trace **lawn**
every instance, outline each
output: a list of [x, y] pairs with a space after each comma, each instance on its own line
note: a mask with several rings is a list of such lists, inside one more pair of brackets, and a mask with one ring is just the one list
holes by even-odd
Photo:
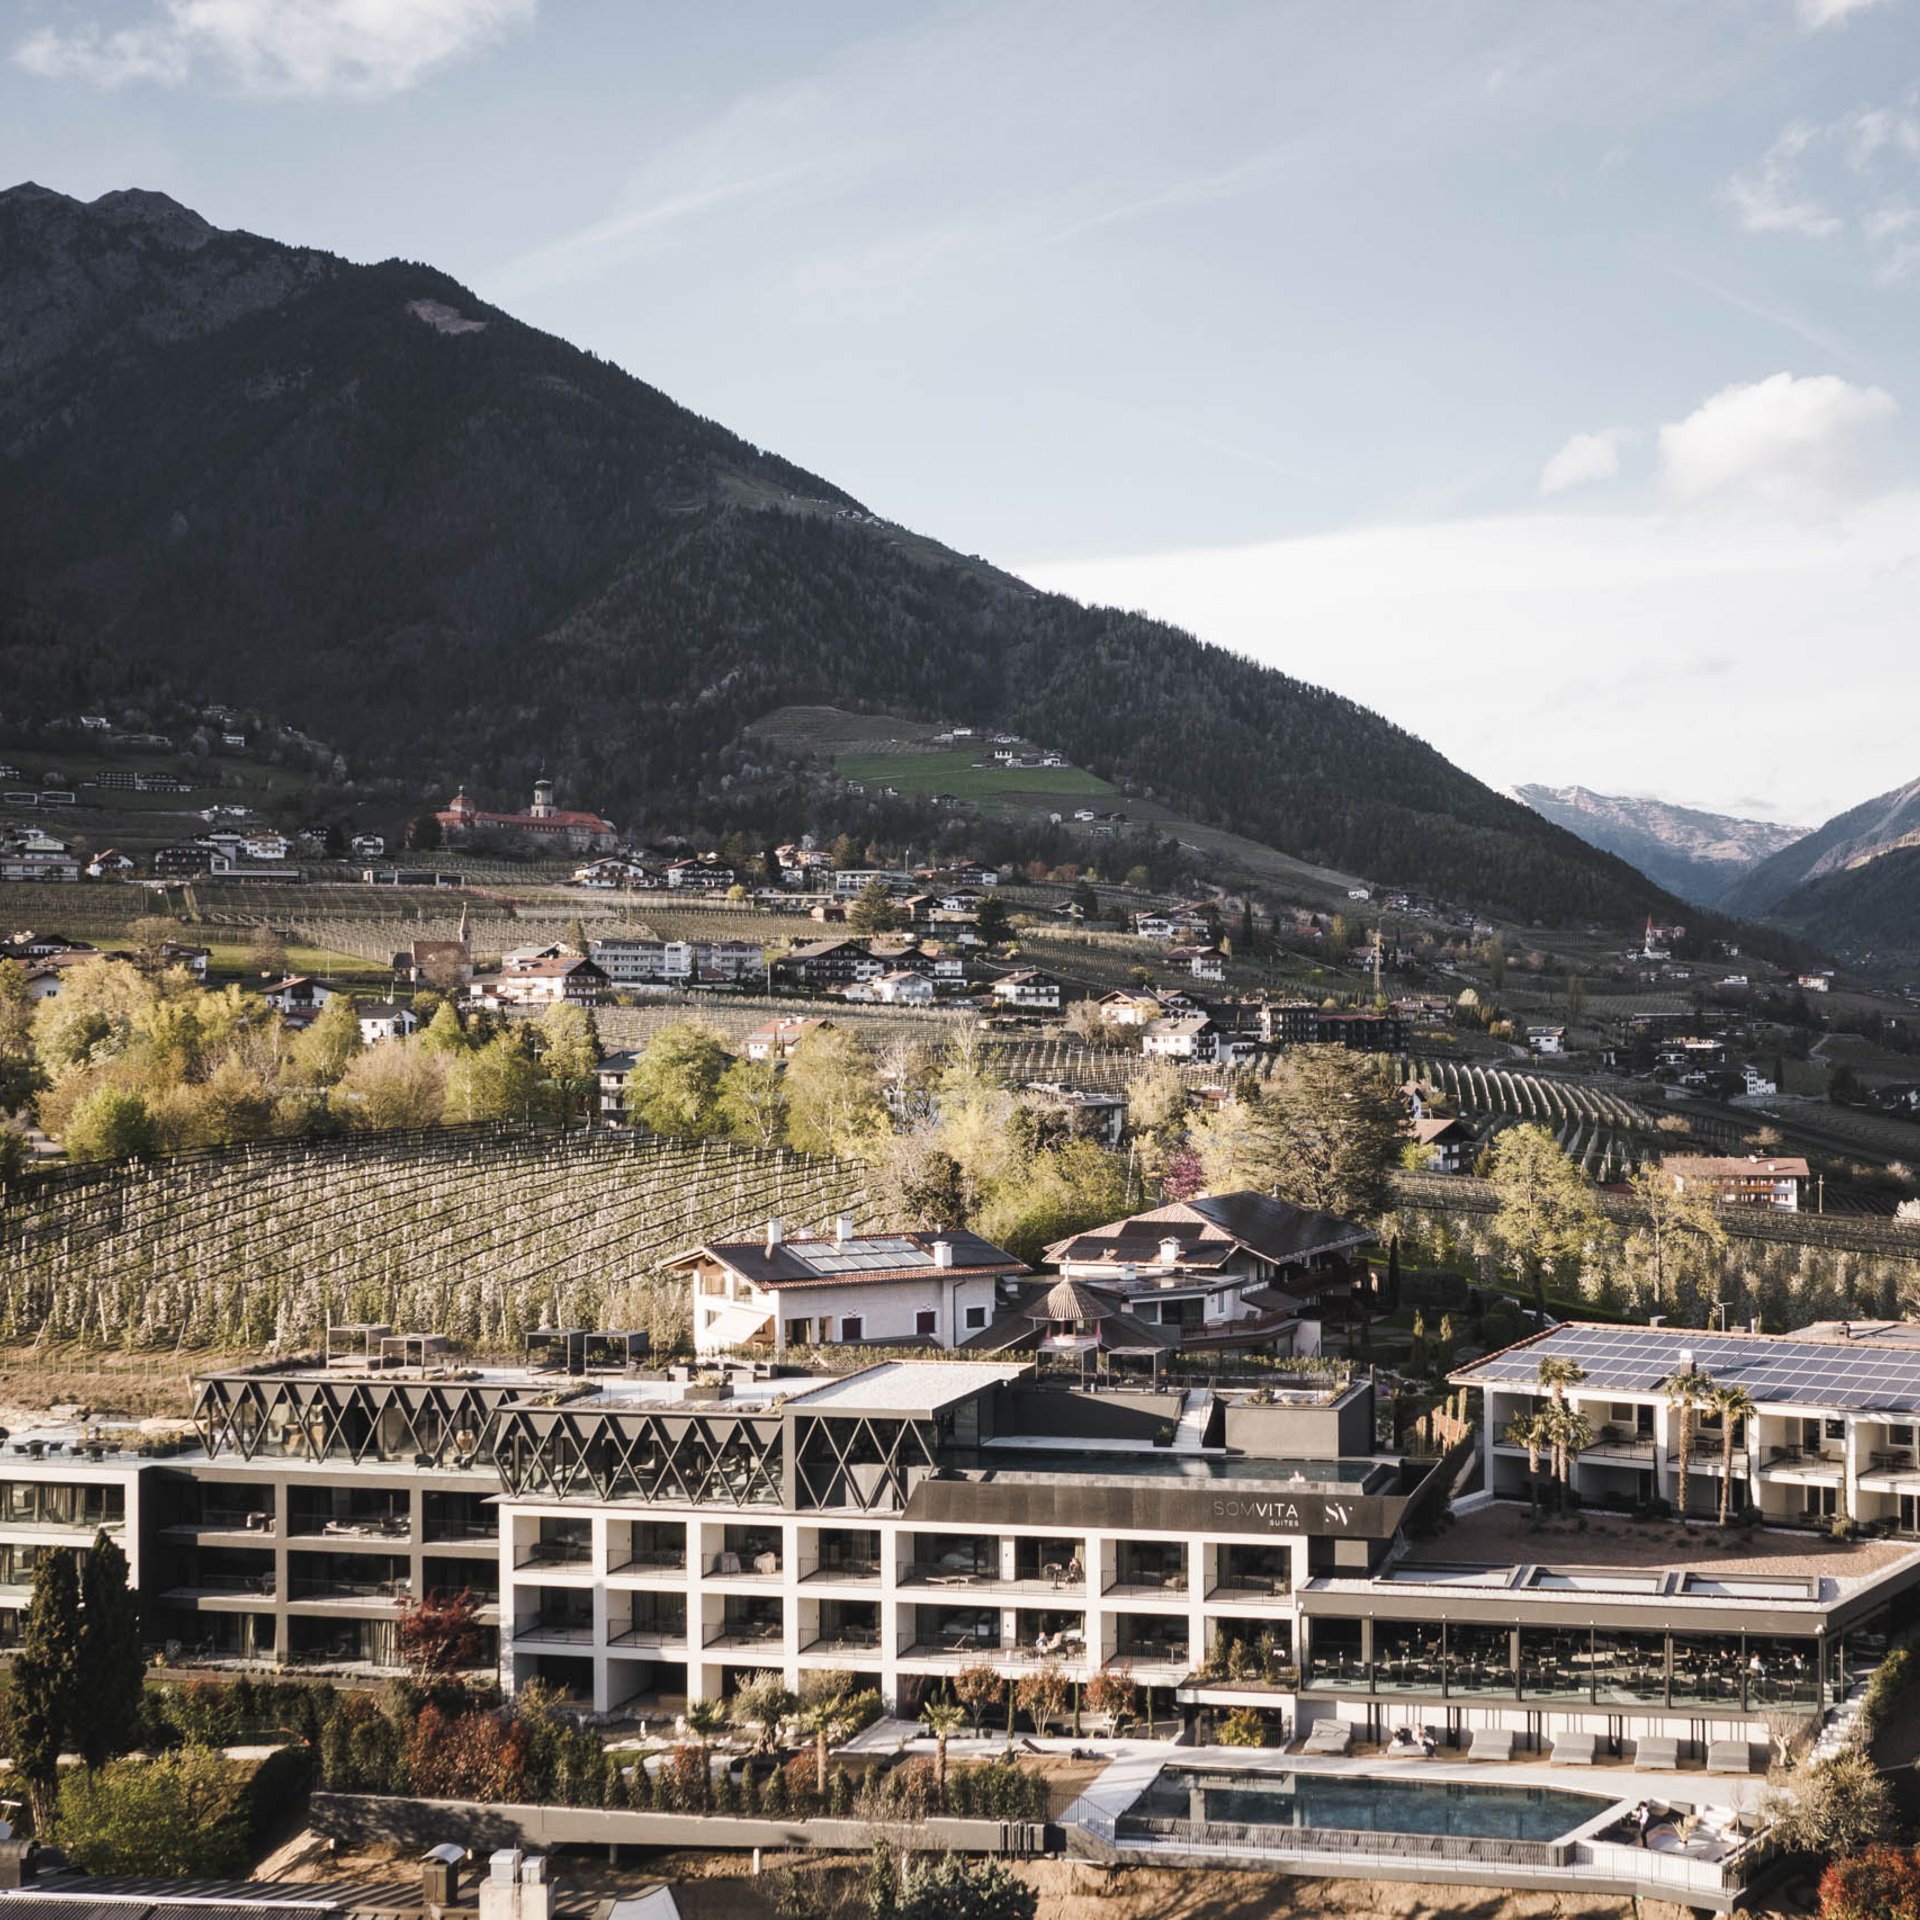
[[886, 754], [856, 753], [839, 755], [835, 766], [844, 779], [869, 787], [893, 786], [904, 794], [949, 793], [962, 800], [991, 802], [1030, 796], [1051, 798], [1112, 795], [1112, 785], [1076, 767], [1018, 768], [976, 764], [978, 756], [972, 748], [950, 750]]

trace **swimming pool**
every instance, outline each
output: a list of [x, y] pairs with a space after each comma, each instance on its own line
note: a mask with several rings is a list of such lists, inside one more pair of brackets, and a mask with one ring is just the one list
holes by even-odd
[[1433, 1836], [1471, 1840], [1555, 1842], [1603, 1814], [1614, 1804], [1613, 1798], [1555, 1788], [1316, 1773], [1167, 1767], [1123, 1815], [1119, 1826], [1144, 1832], [1159, 1823]]

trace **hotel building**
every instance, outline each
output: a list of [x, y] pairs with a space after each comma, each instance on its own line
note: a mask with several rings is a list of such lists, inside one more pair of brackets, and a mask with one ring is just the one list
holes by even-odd
[[[1916, 1477], [1899, 1431], [1920, 1407], [1920, 1351], [1839, 1343], [1573, 1326], [1475, 1362], [1454, 1376], [1486, 1396], [1480, 1433], [1438, 1460], [1377, 1450], [1373, 1382], [1338, 1371], [1276, 1373], [1258, 1390], [1085, 1386], [1048, 1377], [1046, 1357], [898, 1359], [839, 1374], [797, 1372], [772, 1359], [642, 1372], [624, 1335], [548, 1335], [525, 1367], [469, 1366], [432, 1337], [338, 1329], [331, 1355], [217, 1373], [202, 1381], [194, 1432], [171, 1441], [94, 1429], [12, 1436], [0, 1451], [0, 1634], [22, 1606], [38, 1552], [84, 1547], [101, 1524], [126, 1541], [153, 1640], [183, 1661], [393, 1671], [404, 1598], [467, 1589], [483, 1602], [505, 1685], [543, 1679], [598, 1714], [672, 1713], [759, 1670], [848, 1669], [906, 1714], [963, 1668], [987, 1665], [1011, 1679], [1048, 1663], [1076, 1682], [1120, 1665], [1153, 1694], [1162, 1728], [1252, 1706], [1291, 1733], [1378, 1739], [1405, 1725], [1478, 1747], [1552, 1748], [1556, 1757], [1763, 1754], [1768, 1739], [1843, 1702], [1916, 1616], [1920, 1555], [1899, 1483]], [[1644, 1488], [1675, 1485], [1669, 1380], [1689, 1353], [1718, 1380], [1745, 1379], [1756, 1406], [1735, 1446], [1770, 1524], [1723, 1530], [1645, 1518]], [[1587, 1523], [1530, 1518], [1525, 1460], [1503, 1438], [1512, 1415], [1541, 1399], [1544, 1358], [1573, 1358], [1587, 1376], [1566, 1390], [1601, 1432], [1574, 1468]], [[1827, 1487], [1885, 1537], [1845, 1540], [1785, 1525], [1825, 1511], [1807, 1489]], [[1719, 1452], [1704, 1434], [1694, 1452], [1695, 1514], [1710, 1514]], [[1448, 1507], [1479, 1446], [1488, 1483]]]

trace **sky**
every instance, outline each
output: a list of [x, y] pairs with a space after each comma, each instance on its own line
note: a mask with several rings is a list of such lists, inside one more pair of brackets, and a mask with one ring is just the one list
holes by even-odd
[[522, 318], [587, 347], [897, 519], [1057, 590], [1149, 612], [1378, 709], [1492, 783], [1579, 784], [1810, 825], [1920, 771], [1920, 0], [1260, 0], [955, 0], [720, 0], [10, 0], [0, 11], [0, 181], [34, 180], [85, 199], [127, 185], [163, 190], [217, 222], [366, 259], [426, 259]]

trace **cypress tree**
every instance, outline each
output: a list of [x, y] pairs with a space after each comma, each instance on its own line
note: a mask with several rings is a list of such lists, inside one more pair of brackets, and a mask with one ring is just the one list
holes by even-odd
[[12, 1672], [15, 1764], [27, 1787], [37, 1833], [51, 1832], [58, 1782], [58, 1759], [71, 1721], [80, 1683], [81, 1624], [79, 1579], [73, 1554], [61, 1548], [43, 1553], [36, 1566], [33, 1587]]
[[95, 1769], [136, 1745], [146, 1664], [136, 1598], [128, 1588], [126, 1556], [104, 1530], [98, 1532], [81, 1574], [80, 1669], [86, 1680], [73, 1699], [71, 1736], [89, 1769]]

